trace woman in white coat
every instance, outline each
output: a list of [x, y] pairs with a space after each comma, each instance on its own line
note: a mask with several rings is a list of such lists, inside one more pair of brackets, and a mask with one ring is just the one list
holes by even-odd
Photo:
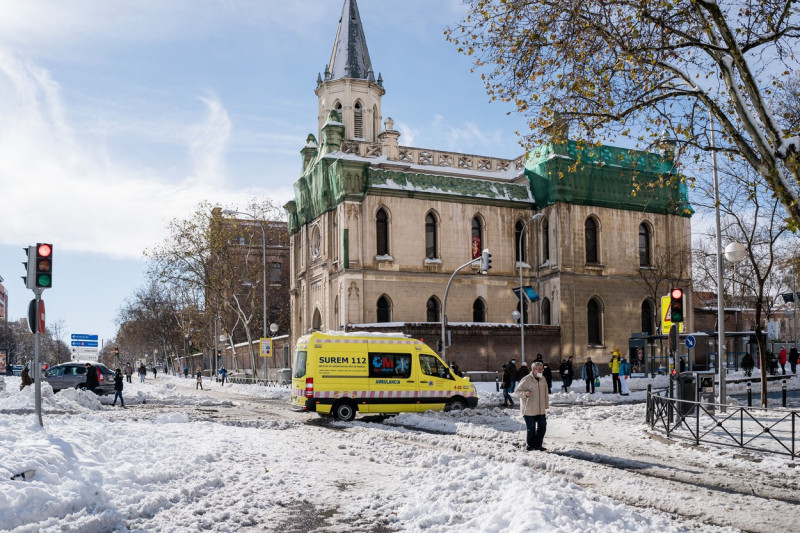
[[543, 362], [533, 362], [531, 373], [523, 377], [512, 394], [520, 399], [520, 412], [524, 419], [527, 428], [526, 447], [528, 451], [534, 450], [543, 451], [547, 450], [542, 446], [546, 430], [546, 412], [549, 407], [549, 400], [548, 387], [543, 375]]

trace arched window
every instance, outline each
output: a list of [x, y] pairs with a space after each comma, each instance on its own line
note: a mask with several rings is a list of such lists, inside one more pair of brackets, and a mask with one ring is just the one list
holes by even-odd
[[477, 298], [473, 304], [473, 322], [479, 322], [481, 323], [486, 322], [486, 304], [482, 298]]
[[380, 119], [377, 107], [375, 104], [372, 111], [373, 129], [372, 135], [370, 140], [374, 141], [379, 137], [377, 137], [380, 132]]
[[587, 305], [587, 323], [588, 343], [589, 345], [600, 346], [602, 345], [602, 309], [600, 303], [594, 298], [592, 298]]
[[598, 263], [598, 228], [597, 223], [593, 217], [588, 217], [585, 222], [585, 243], [586, 263]]
[[389, 299], [386, 295], [382, 295], [377, 302], [377, 322], [382, 323], [391, 322], [391, 303]]
[[546, 217], [541, 220], [541, 236], [542, 258], [542, 263], [546, 263], [550, 260], [549, 239], [549, 223]]
[[471, 240], [471, 258], [473, 259], [480, 258], [483, 247], [483, 225], [481, 219], [477, 216], [472, 219]]
[[343, 119], [342, 106], [341, 102], [337, 101], [336, 101], [334, 105], [334, 108], [337, 112], [340, 121]]
[[319, 309], [315, 309], [312, 322], [312, 329], [317, 331], [321, 329], [322, 326], [321, 321], [321, 315]]
[[[528, 308], [528, 304], [527, 299], [523, 299], [522, 308], [522, 312], [520, 309], [520, 303], [518, 298], [517, 300], [516, 307], [516, 311], [521, 313], [521, 316], [524, 321], [523, 323], [527, 324], [530, 323], [529, 318]], [[520, 323], [520, 320], [518, 318], [517, 323]]]
[[525, 255], [526, 245], [524, 231], [525, 225], [523, 221], [518, 221], [515, 225], [515, 240], [514, 244], [515, 252], [515, 262], [526, 262], [526, 253]]
[[427, 259], [435, 259], [437, 256], [437, 220], [433, 213], [427, 213], [425, 220], [425, 234], [426, 256]]
[[388, 216], [386, 212], [382, 207], [376, 212], [376, 251], [377, 255], [389, 255], [388, 240]]
[[311, 242], [311, 258], [316, 259], [320, 255], [321, 249], [321, 238], [320, 231], [318, 226], [314, 226], [312, 231]]
[[547, 297], [542, 300], [541, 306], [542, 320], [542, 324], [547, 325], [552, 325], [551, 316], [551, 306], [550, 301]]
[[650, 230], [646, 223], [642, 223], [639, 227], [639, 237], [638, 241], [639, 249], [639, 262], [640, 266], [651, 266], [650, 240]]
[[426, 319], [427, 322], [438, 322], [440, 319], [440, 306], [438, 298], [434, 296], [432, 296], [427, 300]]
[[360, 101], [356, 101], [354, 108], [354, 138], [359, 139], [363, 139], [363, 119], [362, 106]]
[[654, 315], [653, 308], [649, 300], [645, 300], [642, 304], [641, 309], [641, 332], [648, 334], [655, 334], [654, 319]]

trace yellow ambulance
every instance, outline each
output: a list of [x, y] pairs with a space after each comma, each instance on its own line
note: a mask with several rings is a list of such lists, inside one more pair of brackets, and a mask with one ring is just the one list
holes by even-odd
[[423, 342], [400, 335], [368, 333], [313, 332], [298, 339], [293, 361], [291, 407], [296, 410], [314, 412], [346, 421], [352, 420], [357, 412], [381, 414], [433, 410], [457, 410], [477, 406], [478, 398], [476, 390], [469, 380], [458, 376]]

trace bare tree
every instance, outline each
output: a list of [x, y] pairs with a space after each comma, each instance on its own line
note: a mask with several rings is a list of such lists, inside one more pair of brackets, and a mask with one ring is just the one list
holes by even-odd
[[[444, 31], [447, 38], [463, 53], [476, 56], [474, 69], [480, 71], [491, 99], [510, 102], [529, 119], [530, 132], [525, 137], [527, 146], [541, 143], [557, 114], [566, 123], [576, 125], [587, 144], [608, 139], [631, 138], [640, 148], [655, 143], [665, 130], [678, 145], [677, 155], [699, 157], [703, 152], [718, 151], [744, 162], [761, 177], [795, 222], [800, 224], [800, 131], [781, 94], [798, 94], [789, 77], [797, 71], [800, 28], [797, 2], [790, 0], [667, 0], [659, 2], [632, 0], [608, 2], [569, 0], [466, 0], [470, 13], [461, 23]], [[722, 134], [711, 143], [709, 115]]]

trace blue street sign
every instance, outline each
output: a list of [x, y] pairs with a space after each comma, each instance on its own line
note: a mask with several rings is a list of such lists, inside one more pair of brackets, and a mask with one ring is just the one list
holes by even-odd
[[72, 334], [71, 337], [72, 340], [94, 341], [98, 341], [99, 340], [98, 335], [80, 334]]
[[98, 347], [98, 341], [78, 341], [75, 340], [71, 341], [71, 346], [77, 346], [94, 347]]
[[[523, 286], [523, 292], [527, 300], [532, 303], [537, 301], [539, 298], [538, 294], [535, 291], [531, 286]], [[520, 288], [513, 288], [512, 290], [519, 300]]]
[[692, 335], [690, 335], [685, 338], [685, 343], [686, 347], [690, 349], [695, 347], [696, 343], [696, 338]]

